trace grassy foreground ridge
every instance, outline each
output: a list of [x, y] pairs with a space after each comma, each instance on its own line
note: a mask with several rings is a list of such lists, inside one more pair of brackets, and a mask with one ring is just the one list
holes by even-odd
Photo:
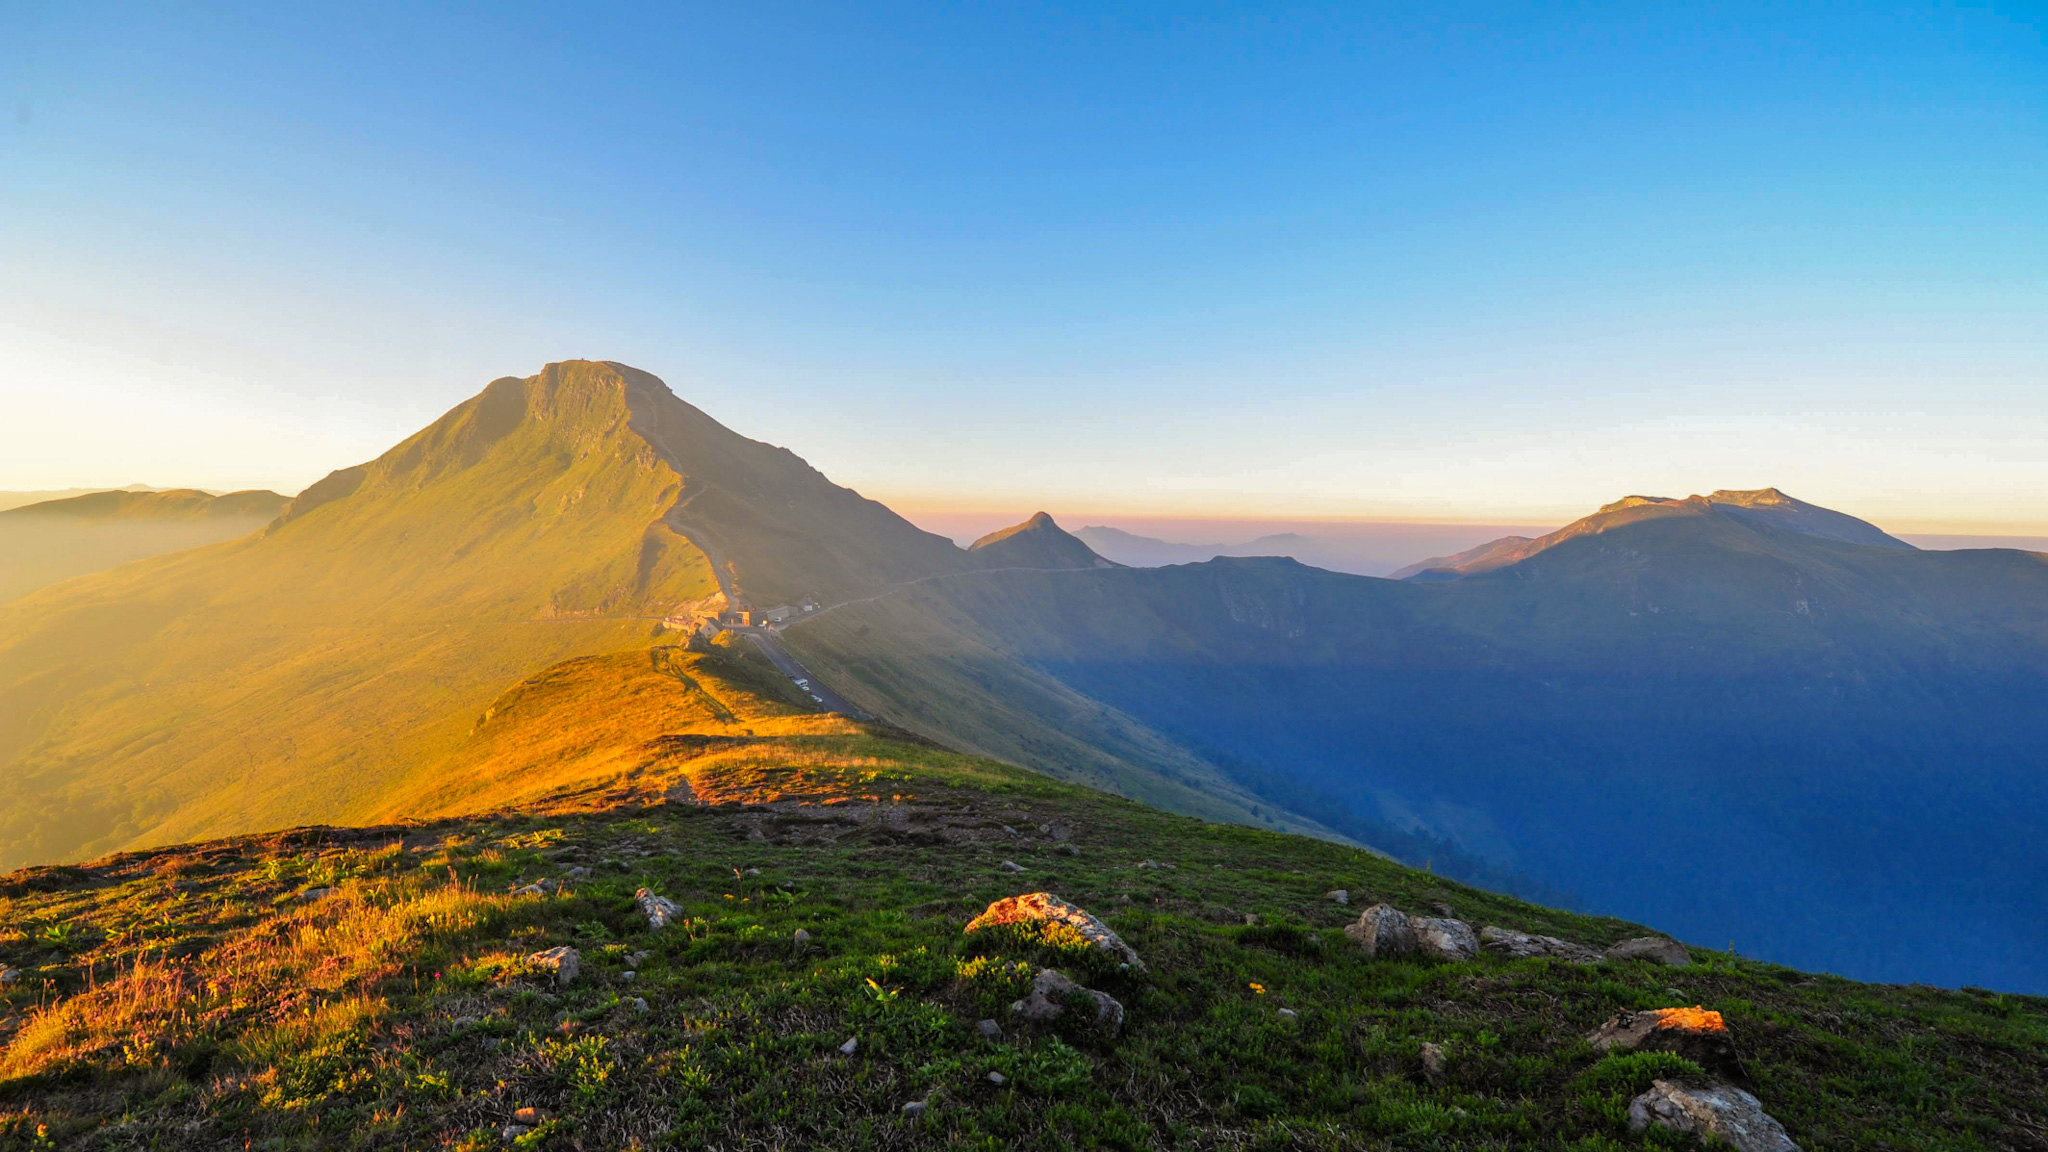
[[[117, 855], [86, 865], [24, 869], [0, 879], [0, 964], [20, 974], [0, 992], [0, 1148], [494, 1148], [508, 1145], [547, 1148], [1618, 1148], [1686, 1146], [1669, 1135], [1630, 1136], [1623, 1117], [1630, 1097], [1684, 1065], [1667, 1053], [1599, 1057], [1584, 1036], [1616, 1011], [1703, 1003], [1728, 1018], [1748, 1086], [1806, 1149], [2048, 1148], [2048, 1000], [1980, 992], [1856, 984], [1695, 948], [1693, 967], [1482, 958], [1466, 965], [1366, 959], [1341, 929], [1373, 900], [1602, 946], [1645, 930], [1619, 921], [1564, 914], [1465, 887], [1341, 844], [1177, 816], [844, 718], [796, 716], [732, 648], [677, 654], [705, 695], [729, 702], [752, 685], [763, 694], [731, 735], [678, 734], [666, 760], [605, 788], [576, 771], [510, 810], [362, 828], [314, 828]], [[1143, 956], [1147, 970], [1131, 974], [1045, 938], [961, 931], [992, 899], [1046, 889], [1097, 913]], [[1115, 995], [1129, 1012], [1121, 1034], [1021, 1023], [1006, 1011], [1042, 964]], [[603, 662], [573, 664], [506, 695], [543, 732], [565, 714], [546, 695], [594, 675]], [[528, 957], [565, 944], [581, 952], [582, 973], [563, 988]], [[643, 886], [680, 904], [677, 922], [653, 932], [633, 899]], [[1421, 1074], [1425, 1041], [1449, 1054], [1440, 1086]], [[1003, 1023], [999, 1040], [976, 1031], [984, 1017]]]

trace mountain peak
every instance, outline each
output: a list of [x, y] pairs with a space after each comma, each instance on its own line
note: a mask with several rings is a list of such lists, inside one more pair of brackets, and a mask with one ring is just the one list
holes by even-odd
[[987, 567], [1062, 569], [1111, 568], [1121, 566], [1098, 555], [1083, 541], [1059, 527], [1049, 514], [1039, 511], [1019, 524], [987, 534], [974, 542], [969, 549], [970, 554]]

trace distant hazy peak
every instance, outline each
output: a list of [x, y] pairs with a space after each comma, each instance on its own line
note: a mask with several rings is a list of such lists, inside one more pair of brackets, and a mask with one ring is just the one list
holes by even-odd
[[268, 518], [277, 515], [287, 498], [266, 490], [246, 490], [219, 495], [195, 489], [142, 490], [120, 489], [40, 502], [0, 512], [0, 516], [28, 518], [64, 518], [84, 520], [177, 520], [217, 517]]
[[1083, 541], [1059, 527], [1050, 515], [1041, 510], [1019, 524], [983, 536], [969, 547], [969, 554], [985, 566], [1054, 569], [1113, 568], [1122, 566], [1100, 556]]
[[1694, 495], [1681, 499], [1634, 494], [1602, 506], [1597, 512], [1535, 540], [1509, 536], [1453, 556], [1428, 559], [1392, 574], [1394, 578], [1429, 581], [1453, 579], [1517, 563], [1579, 536], [1599, 534], [1647, 520], [1691, 516], [1725, 516], [1751, 529], [1782, 532], [1864, 546], [1909, 550], [1912, 546], [1857, 518], [1796, 499], [1774, 487], [1749, 490], [1718, 490], [1708, 496]]

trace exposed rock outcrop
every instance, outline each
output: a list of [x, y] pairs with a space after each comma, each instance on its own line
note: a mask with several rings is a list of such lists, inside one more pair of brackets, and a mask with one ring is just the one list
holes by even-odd
[[1600, 952], [1590, 947], [1548, 936], [1531, 935], [1495, 926], [1482, 928], [1478, 936], [1479, 945], [1483, 950], [1512, 958], [1551, 957], [1573, 963], [1588, 964], [1597, 963], [1602, 957]]
[[1609, 1019], [1587, 1039], [1600, 1052], [1669, 1051], [1690, 1060], [1711, 1071], [1732, 1073], [1739, 1069], [1732, 1037], [1720, 1012], [1697, 1006], [1666, 1008], [1620, 1014]]
[[1608, 959], [1617, 960], [1640, 959], [1675, 966], [1688, 966], [1690, 962], [1689, 954], [1683, 946], [1676, 941], [1660, 937], [1640, 937], [1621, 941], [1608, 948], [1605, 954]]
[[1001, 925], [1059, 925], [1070, 929], [1089, 945], [1112, 956], [1121, 964], [1135, 970], [1142, 970], [1144, 965], [1134, 950], [1097, 918], [1051, 893], [1037, 892], [1002, 899], [994, 902], [980, 915], [966, 925], [963, 931], [968, 933]]
[[1478, 940], [1471, 927], [1461, 920], [1443, 918], [1411, 917], [1409, 922], [1414, 934], [1417, 951], [1422, 957], [1454, 962], [1470, 961], [1477, 956], [1479, 948]]
[[580, 971], [580, 952], [571, 946], [560, 946], [532, 954], [526, 958], [528, 963], [538, 969], [552, 972], [554, 982], [559, 987], [566, 987], [574, 982]]
[[1042, 969], [1034, 978], [1030, 995], [1011, 1004], [1011, 1011], [1027, 1021], [1046, 1022], [1064, 1017], [1083, 996], [1093, 1001], [1094, 1008], [1094, 1025], [1112, 1033], [1120, 1030], [1126, 1014], [1121, 1003], [1106, 993], [1085, 988], [1053, 969]]
[[1414, 955], [1417, 950], [1416, 938], [1409, 916], [1388, 904], [1374, 904], [1364, 910], [1357, 921], [1345, 929], [1346, 935], [1357, 941], [1367, 958], [1396, 958]]
[[647, 918], [650, 929], [655, 930], [663, 929], [676, 919], [680, 912], [680, 907], [674, 902], [653, 893], [648, 888], [641, 888], [636, 892], [635, 899], [641, 910]]
[[1653, 1126], [1704, 1137], [1714, 1137], [1740, 1152], [1800, 1152], [1779, 1121], [1765, 1113], [1758, 1098], [1729, 1084], [1693, 1079], [1654, 1081], [1650, 1090], [1632, 1100], [1627, 1121], [1632, 1132], [1641, 1133]]

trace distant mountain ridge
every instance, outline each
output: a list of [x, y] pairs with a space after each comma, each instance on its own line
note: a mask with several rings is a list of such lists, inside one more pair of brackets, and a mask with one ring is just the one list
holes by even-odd
[[95, 519], [190, 519], [202, 517], [275, 517], [287, 503], [286, 497], [267, 490], [242, 490], [218, 495], [195, 489], [162, 489], [145, 491], [110, 490], [36, 503], [0, 511], [0, 517], [29, 517]]
[[1041, 511], [1017, 525], [990, 533], [976, 540], [967, 551], [986, 567], [1018, 567], [1052, 569], [1082, 569], [1119, 567], [1116, 563], [1100, 556], [1081, 540], [1060, 528], [1050, 515]]
[[1816, 538], [1870, 546], [1909, 549], [1914, 547], [1859, 519], [1792, 498], [1775, 488], [1749, 490], [1719, 490], [1707, 496], [1694, 495], [1683, 499], [1631, 495], [1601, 507], [1597, 512], [1537, 539], [1511, 535], [1454, 555], [1430, 558], [1390, 573], [1392, 579], [1451, 580], [1513, 564], [1572, 539], [1606, 532], [1647, 519], [1671, 516], [1724, 516], [1763, 531], [1783, 531]]

